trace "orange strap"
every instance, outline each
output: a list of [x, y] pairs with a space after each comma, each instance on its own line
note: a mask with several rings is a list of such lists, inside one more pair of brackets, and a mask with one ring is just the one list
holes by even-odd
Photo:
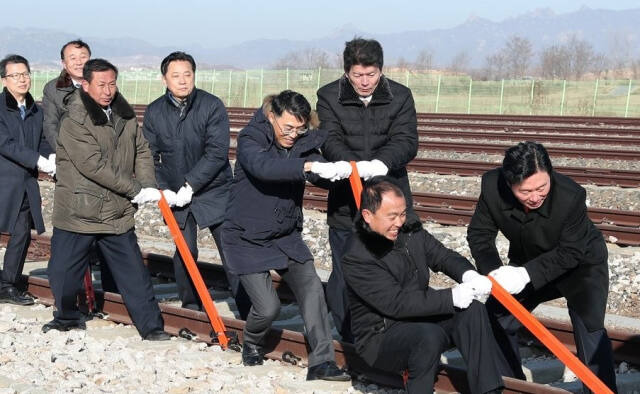
[[203, 306], [219, 342], [222, 348], [226, 350], [229, 341], [225, 333], [225, 327], [223, 322], [219, 315], [207, 288], [198, 269], [191, 253], [177, 223], [168, 203], [161, 191], [161, 198], [158, 205], [168, 227], [192, 281], [203, 304]]
[[[578, 378], [590, 389], [595, 393], [600, 394], [613, 394], [611, 390], [589, 369], [554, 336], [530, 313], [511, 295], [491, 277], [489, 277], [493, 284], [491, 293], [496, 299], [560, 360], [569, 368], [573, 371]], [[356, 205], [359, 209], [362, 189], [362, 183], [358, 174], [355, 161], [351, 161], [352, 170], [350, 181]]]
[[351, 175], [350, 175], [349, 179], [353, 193], [355, 202], [358, 209], [360, 208], [361, 193], [363, 188], [362, 184], [357, 168], [355, 160], [350, 162], [352, 169]]
[[493, 296], [539, 340], [559, 359], [591, 390], [596, 394], [612, 393], [612, 391], [589, 369], [572, 353], [545, 327], [493, 278], [488, 276], [493, 284], [491, 292]]

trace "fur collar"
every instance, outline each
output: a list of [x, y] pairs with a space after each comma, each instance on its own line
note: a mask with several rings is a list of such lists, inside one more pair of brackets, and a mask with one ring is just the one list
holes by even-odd
[[60, 74], [56, 82], [56, 88], [65, 88], [74, 87], [73, 82], [68, 73], [63, 69]]
[[[349, 104], [364, 105], [359, 98], [353, 87], [345, 75], [344, 75], [339, 79], [338, 94], [338, 101], [342, 104]], [[392, 101], [393, 97], [388, 79], [383, 75], [381, 75], [378, 85], [374, 91], [372, 96], [373, 96], [369, 105], [382, 104], [386, 104]]]
[[[96, 103], [83, 89], [79, 89], [80, 97], [85, 108], [94, 125], [98, 126], [107, 124], [108, 120], [101, 106]], [[135, 117], [135, 113], [130, 104], [126, 101], [122, 95], [118, 92], [115, 96], [110, 106], [113, 113], [121, 118], [128, 120]]]
[[[16, 100], [13, 95], [9, 92], [7, 88], [3, 88], [3, 92], [5, 96], [6, 105], [8, 109], [18, 110], [18, 104]], [[31, 110], [34, 104], [34, 99], [28, 91], [25, 97], [26, 110], [29, 111]]]

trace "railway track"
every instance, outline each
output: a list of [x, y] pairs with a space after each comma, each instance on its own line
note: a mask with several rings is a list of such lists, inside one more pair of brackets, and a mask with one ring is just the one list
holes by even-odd
[[[211, 344], [215, 343], [206, 314], [162, 303], [160, 305], [165, 323], [165, 329], [172, 334], [177, 336], [186, 329], [195, 335], [197, 340]], [[307, 345], [303, 333], [287, 330], [271, 329], [266, 345], [268, 351], [266, 358], [305, 365], [308, 356]], [[352, 345], [334, 341], [337, 363], [342, 366], [347, 365], [356, 376], [385, 386], [402, 387], [401, 376], [371, 369], [357, 355]], [[608, 332], [611, 339], [616, 360], [640, 365], [640, 337], [635, 333], [623, 330], [609, 329]], [[108, 319], [118, 323], [131, 324], [131, 320], [119, 294], [97, 292], [98, 306]], [[438, 376], [435, 388], [441, 392], [468, 392], [464, 369], [444, 364]], [[505, 378], [506, 393], [566, 393], [565, 390], [535, 383]], [[31, 276], [27, 280], [27, 290], [45, 304], [53, 305], [53, 296], [46, 278]], [[170, 275], [173, 271], [171, 257], [147, 253], [143, 253], [146, 264], [153, 275]], [[571, 350], [575, 352], [572, 330], [569, 324], [547, 319], [541, 319], [542, 323]], [[220, 265], [199, 262], [198, 266], [208, 286], [218, 289], [225, 281], [225, 275]], [[50, 238], [42, 236], [34, 236], [30, 253], [36, 252], [40, 258], [45, 257], [50, 245]], [[228, 331], [235, 332], [241, 342], [244, 322], [240, 320], [222, 317]], [[291, 292], [278, 276], [273, 275], [274, 286], [283, 300], [292, 300]], [[2, 235], [0, 242], [6, 243], [7, 237]]]
[[[579, 167], [560, 166], [554, 166], [555, 170], [570, 177], [580, 184], [592, 184], [600, 186], [615, 186], [629, 188], [633, 188], [640, 187], [640, 172], [625, 170], [619, 170]], [[487, 171], [502, 166], [499, 162], [464, 161], [456, 160], [424, 159], [417, 158], [408, 164], [408, 170], [423, 173], [433, 173], [447, 175], [470, 176], [480, 176]]]
[[[468, 114], [469, 118], [459, 117], [452, 119], [445, 117], [430, 117], [434, 114], [418, 114], [418, 127], [419, 137], [425, 138], [492, 139], [507, 141], [513, 141], [534, 140], [545, 143], [570, 143], [613, 145], [623, 146], [630, 144], [640, 144], [640, 119], [634, 119], [628, 123], [616, 123], [617, 118], [589, 118], [571, 117], [565, 118], [534, 117], [530, 118], [525, 116], [503, 118], [496, 116], [487, 118], [483, 123], [473, 122], [473, 116]], [[228, 108], [231, 128], [238, 130], [245, 126], [253, 115], [255, 109], [243, 108]], [[139, 123], [142, 123], [146, 105], [134, 105]], [[590, 157], [576, 153], [577, 157]], [[504, 149], [498, 153], [503, 153]], [[420, 148], [429, 148], [425, 146]]]
[[[477, 198], [442, 194], [413, 192], [412, 195], [415, 211], [422, 220], [435, 222], [446, 225], [465, 225], [469, 224], [477, 203]], [[640, 212], [615, 210], [596, 208], [588, 208], [588, 214], [590, 218], [602, 232], [606, 239], [620, 245], [640, 246]], [[326, 212], [327, 190], [312, 185], [308, 185], [305, 190], [304, 203], [305, 208], [322, 210]]]

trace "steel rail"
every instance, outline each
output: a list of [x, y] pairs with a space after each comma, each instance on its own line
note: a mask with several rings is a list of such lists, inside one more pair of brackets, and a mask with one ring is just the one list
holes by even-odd
[[[309, 346], [302, 332], [278, 329], [271, 329], [266, 338], [265, 346], [267, 358], [306, 366]], [[165, 330], [173, 335], [178, 335], [186, 329], [196, 335], [196, 340], [212, 344], [211, 327], [205, 313], [160, 303], [160, 308], [165, 324]], [[353, 345], [334, 341], [336, 363], [342, 367], [347, 366], [353, 374], [381, 385], [399, 388], [403, 387], [401, 375], [372, 369], [357, 354]], [[465, 370], [443, 364], [439, 372], [434, 386], [437, 390], [447, 392], [469, 392]], [[124, 324], [133, 324], [120, 294], [97, 292], [96, 297], [103, 312], [108, 320]], [[569, 393], [565, 390], [548, 386], [504, 377], [505, 387], [504, 393], [533, 393], [542, 394]], [[46, 305], [54, 305], [53, 296], [47, 279], [29, 276], [27, 290]], [[241, 342], [245, 322], [237, 319], [222, 317], [226, 330], [235, 332]]]

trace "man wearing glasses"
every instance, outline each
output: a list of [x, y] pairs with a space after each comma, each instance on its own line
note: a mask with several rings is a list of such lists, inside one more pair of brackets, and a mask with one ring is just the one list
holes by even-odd
[[[347, 42], [343, 53], [345, 74], [339, 79], [319, 89], [317, 107], [322, 129], [327, 130], [329, 134], [322, 148], [323, 156], [330, 161], [356, 161], [359, 174], [365, 181], [376, 175], [388, 175], [398, 181], [407, 200], [408, 217], [414, 217], [406, 165], [417, 155], [418, 141], [416, 111], [411, 91], [406, 87], [387, 78], [382, 74], [383, 60], [383, 51], [379, 41], [356, 38]], [[329, 190], [327, 220], [329, 227], [329, 240], [332, 252], [333, 268], [326, 289], [328, 303], [337, 329], [345, 341], [353, 342], [346, 288], [341, 268], [341, 261], [357, 210], [348, 181], [341, 181]]]
[[310, 104], [301, 94], [286, 90], [279, 94], [267, 97], [264, 103], [238, 137], [234, 180], [222, 238], [227, 264], [230, 271], [237, 274], [252, 303], [243, 333], [243, 364], [249, 366], [262, 364], [268, 332], [280, 309], [280, 302], [271, 281], [270, 270], [275, 270], [293, 291], [301, 311], [310, 347], [307, 380], [321, 379], [346, 381], [351, 378], [336, 365], [328, 314], [321, 282], [315, 270], [312, 254], [302, 239], [303, 214], [302, 202], [306, 180], [317, 182], [322, 178], [335, 181], [349, 176], [351, 170], [348, 162], [323, 163], [319, 150], [327, 134], [321, 130], [309, 130], [309, 125], [314, 125]]
[[[173, 52], [163, 59], [160, 68], [162, 79], [167, 88], [166, 93], [148, 106], [144, 118], [143, 132], [150, 145], [154, 159], [156, 178], [159, 187], [170, 205], [193, 257], [197, 260], [198, 254], [197, 241], [198, 227], [209, 229], [214, 239], [224, 268], [225, 260], [220, 239], [221, 225], [224, 219], [232, 178], [232, 173], [228, 158], [230, 134], [228, 116], [223, 103], [219, 98], [195, 87], [196, 64], [192, 56], [183, 52]], [[176, 251], [173, 257], [174, 271], [180, 299], [184, 308], [202, 310], [202, 305], [195, 288], [188, 276], [181, 255]], [[250, 303], [236, 275], [227, 274], [241, 319], [245, 320], [249, 311]]]
[[9, 55], [0, 61], [0, 74], [4, 88], [0, 96], [0, 186], [0, 206], [0, 231], [10, 233], [10, 238], [5, 253], [2, 274], [0, 278], [0, 302], [21, 305], [32, 305], [34, 300], [17, 289], [16, 285], [21, 276], [31, 236], [31, 229], [35, 228], [39, 234], [45, 231], [41, 210], [41, 198], [37, 180], [38, 170], [51, 174], [55, 174], [55, 164], [46, 158], [51, 151], [42, 134], [43, 112], [30, 95], [31, 79], [29, 63], [24, 57], [17, 55]]

